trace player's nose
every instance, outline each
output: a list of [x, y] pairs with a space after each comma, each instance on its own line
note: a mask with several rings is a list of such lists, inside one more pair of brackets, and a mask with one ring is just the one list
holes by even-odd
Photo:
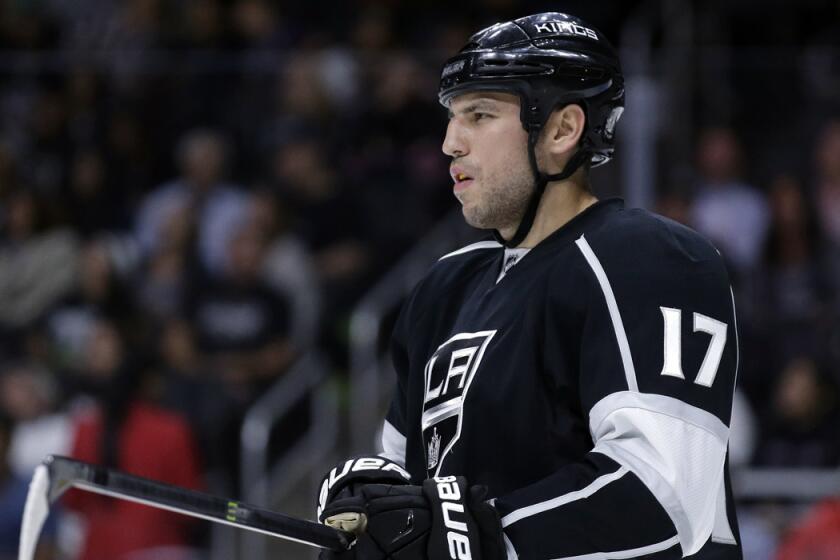
[[447, 155], [451, 157], [459, 157], [464, 155], [468, 152], [463, 136], [455, 119], [451, 119], [448, 124], [445, 137], [442, 146], [442, 151]]

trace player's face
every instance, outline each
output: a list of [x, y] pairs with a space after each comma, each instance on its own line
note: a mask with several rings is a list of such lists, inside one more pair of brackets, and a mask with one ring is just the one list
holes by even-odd
[[473, 92], [454, 97], [450, 106], [450, 118], [442, 148], [452, 159], [450, 171], [454, 181], [454, 193], [462, 205], [462, 211], [467, 222], [474, 227], [498, 230], [508, 238], [512, 235], [524, 214], [533, 186], [533, 177], [527, 156], [527, 135], [520, 121], [520, 106], [518, 97], [512, 94], [491, 92]]

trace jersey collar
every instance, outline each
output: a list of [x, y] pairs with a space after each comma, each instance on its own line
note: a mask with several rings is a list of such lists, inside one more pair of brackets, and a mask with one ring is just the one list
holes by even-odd
[[603, 222], [606, 216], [613, 213], [624, 209], [624, 200], [619, 197], [609, 197], [598, 201], [585, 209], [548, 236], [535, 247], [562, 245], [573, 242], [582, 235]]

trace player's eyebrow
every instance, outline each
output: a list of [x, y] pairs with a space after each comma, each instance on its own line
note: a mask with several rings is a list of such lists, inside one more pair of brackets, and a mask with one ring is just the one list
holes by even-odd
[[[479, 98], [462, 108], [458, 110], [458, 114], [467, 114], [479, 111], [494, 111], [499, 110], [495, 100], [487, 98]], [[449, 118], [453, 118], [455, 114], [450, 108], [448, 112]]]

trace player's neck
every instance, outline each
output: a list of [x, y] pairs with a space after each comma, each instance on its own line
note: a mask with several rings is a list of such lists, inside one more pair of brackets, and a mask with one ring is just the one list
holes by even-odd
[[[548, 184], [541, 199], [534, 222], [528, 234], [518, 247], [527, 248], [534, 247], [551, 234], [598, 200], [591, 192], [579, 183], [572, 179], [554, 182]], [[510, 238], [503, 232], [504, 237]]]

